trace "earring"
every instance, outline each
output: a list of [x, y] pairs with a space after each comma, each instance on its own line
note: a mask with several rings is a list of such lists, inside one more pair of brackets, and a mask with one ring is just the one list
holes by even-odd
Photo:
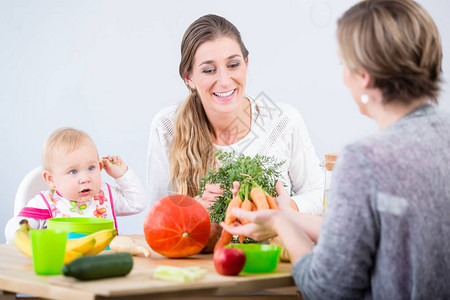
[[370, 101], [368, 100], [370, 100], [368, 95], [367, 94], [363, 94], [361, 97], [361, 103], [366, 104]]

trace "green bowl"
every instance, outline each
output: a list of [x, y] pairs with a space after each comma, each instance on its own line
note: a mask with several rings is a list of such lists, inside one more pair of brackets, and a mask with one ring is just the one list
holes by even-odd
[[95, 232], [106, 229], [110, 229], [114, 228], [113, 220], [109, 219], [97, 218], [91, 218], [73, 217], [71, 218], [54, 218], [48, 219], [47, 226], [48, 229], [68, 232], [69, 234], [73, 234], [88, 235]]
[[230, 248], [237, 248], [241, 249], [245, 252], [246, 256], [246, 263], [242, 271], [248, 273], [265, 273], [272, 272], [276, 270], [278, 264], [281, 251], [281, 247], [273, 245], [263, 244], [231, 244], [226, 246]]

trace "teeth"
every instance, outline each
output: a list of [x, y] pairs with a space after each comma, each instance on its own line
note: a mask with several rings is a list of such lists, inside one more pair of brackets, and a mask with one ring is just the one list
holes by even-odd
[[222, 97], [226, 97], [231, 95], [235, 90], [236, 89], [234, 89], [230, 91], [225, 93], [213, 93], [217, 96]]

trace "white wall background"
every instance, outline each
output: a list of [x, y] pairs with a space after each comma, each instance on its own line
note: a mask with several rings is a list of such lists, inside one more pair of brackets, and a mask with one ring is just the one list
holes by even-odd
[[[182, 36], [188, 25], [203, 14], [214, 13], [224, 16], [238, 27], [250, 52], [247, 94], [255, 96], [264, 91], [272, 100], [291, 103], [302, 113], [319, 157], [326, 153], [339, 151], [342, 146], [366, 134], [377, 130], [374, 122], [360, 115], [341, 79], [341, 70], [336, 53], [335, 31], [337, 18], [357, 0], [291, 0], [269, 1], [246, 0], [212, 1], [80, 0], [76, 1], [58, 0], [0, 0], [0, 164], [2, 169], [0, 195], [0, 243], [5, 243], [4, 228], [7, 221], [13, 214], [15, 192], [23, 176], [34, 167], [39, 166], [42, 144], [51, 131], [60, 126], [71, 126], [87, 131], [96, 143], [101, 155], [120, 154], [144, 182], [148, 133], [152, 117], [163, 107], [181, 102], [188, 92], [178, 75], [179, 49]], [[436, 22], [442, 36], [444, 52], [444, 80], [441, 107], [450, 111], [449, 61], [450, 45], [450, 2], [445, 0], [420, 0], [421, 4], [427, 9]], [[121, 234], [141, 234], [145, 212], [135, 216], [118, 218]]]

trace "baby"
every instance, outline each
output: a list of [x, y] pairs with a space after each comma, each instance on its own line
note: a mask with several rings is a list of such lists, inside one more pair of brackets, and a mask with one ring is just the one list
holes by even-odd
[[[100, 162], [96, 146], [93, 141], [85, 132], [71, 128], [60, 128], [53, 132], [45, 142], [42, 157], [42, 163], [43, 177], [51, 189], [41, 192], [29, 201], [19, 214], [8, 221], [5, 230], [7, 243], [11, 243], [15, 232], [19, 227], [19, 221], [26, 218], [32, 228], [41, 229], [46, 227], [47, 219], [58, 217], [84, 217], [113, 219], [117, 230], [116, 216], [122, 216], [136, 214], [145, 209], [146, 199], [144, 188], [138, 177], [134, 173], [119, 156], [105, 156]], [[103, 168], [116, 182], [119, 187], [112, 187], [106, 183], [102, 184], [101, 172]]]

